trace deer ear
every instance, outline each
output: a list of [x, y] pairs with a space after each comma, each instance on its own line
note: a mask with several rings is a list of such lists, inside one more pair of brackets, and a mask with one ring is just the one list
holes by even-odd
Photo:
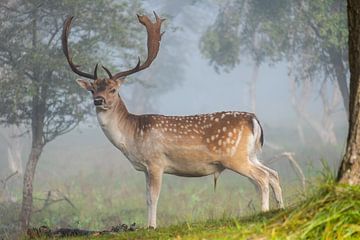
[[77, 79], [76, 81], [79, 85], [79, 86], [88, 91], [92, 90], [92, 87], [89, 81], [87, 80], [81, 79]]

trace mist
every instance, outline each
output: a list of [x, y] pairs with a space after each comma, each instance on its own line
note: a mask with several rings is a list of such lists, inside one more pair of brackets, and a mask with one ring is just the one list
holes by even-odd
[[[306, 81], [291, 73], [289, 58], [284, 58], [274, 61], [265, 57], [260, 63], [256, 63], [244, 44], [235, 65], [226, 70], [218, 70], [207, 56], [201, 51], [202, 40], [208, 28], [217, 23], [217, 18], [225, 4], [220, 4], [216, 1], [173, 1], [153, 0], [139, 2], [128, 7], [127, 14], [137, 24], [136, 13], [143, 13], [152, 17], [152, 11], [166, 18], [163, 28], [164, 32], [158, 55], [151, 67], [129, 78], [121, 88], [120, 93], [129, 111], [136, 114], [189, 115], [225, 111], [238, 111], [255, 112], [264, 129], [265, 142], [262, 153], [259, 157], [263, 163], [278, 171], [283, 189], [285, 203], [289, 205], [300, 200], [305, 188], [311, 188], [312, 180], [322, 173], [325, 164], [335, 173], [339, 165], [346, 141], [347, 115], [342, 103], [338, 83], [327, 73], [315, 74]], [[100, 229], [121, 223], [146, 225], [145, 178], [143, 172], [136, 171], [123, 154], [111, 144], [102, 131], [97, 121], [91, 95], [73, 84], [74, 92], [84, 95], [78, 105], [90, 111], [74, 129], [55, 138], [46, 144], [41, 155], [35, 172], [32, 226], [73, 227]], [[224, 216], [244, 216], [259, 211], [259, 199], [254, 187], [246, 178], [227, 170], [220, 175], [216, 191], [213, 185], [213, 177], [189, 178], [165, 175], [158, 205], [158, 225], [163, 226], [188, 221], [196, 221]], [[31, 147], [31, 125], [24, 123], [8, 125], [3, 120], [0, 130], [0, 178], [3, 184], [0, 193], [0, 234], [12, 228], [21, 208], [23, 176]], [[117, 50], [107, 59], [92, 59], [87, 68], [94, 66], [94, 61], [102, 63], [107, 60], [115, 71], [123, 71], [125, 66], [135, 66], [138, 54], [143, 56], [143, 49], [134, 48], [129, 52], [133, 55], [122, 60], [122, 51]], [[284, 153], [289, 153], [299, 165], [306, 180], [306, 186], [302, 186], [301, 177]], [[5, 86], [12, 68], [5, 64], [0, 69], [1, 80]], [[140, 27], [138, 42], [145, 49], [146, 31]], [[79, 76], [68, 72], [66, 82], [75, 81]], [[61, 67], [68, 68], [65, 57], [62, 58]], [[75, 54], [82, 56], [84, 48], [77, 49]], [[51, 204], [44, 205], [50, 191]], [[7, 1], [6, 5], [17, 4], [22, 1]], [[5, 102], [1, 102], [0, 108], [6, 109]], [[97, 46], [97, 52], [102, 52], [101, 45]], [[104, 50], [108, 51], [111, 45], [105, 45]], [[87, 65], [86, 60], [82, 59], [82, 66]], [[23, 98], [31, 96], [23, 93]], [[100, 22], [91, 27], [97, 28]], [[21, 79], [14, 79], [22, 84]]]

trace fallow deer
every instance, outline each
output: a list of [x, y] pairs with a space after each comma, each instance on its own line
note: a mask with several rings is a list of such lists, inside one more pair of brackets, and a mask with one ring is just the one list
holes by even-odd
[[155, 228], [157, 207], [163, 173], [189, 177], [199, 177], [213, 174], [215, 183], [220, 174], [223, 170], [228, 169], [247, 177], [256, 185], [261, 195], [261, 211], [269, 211], [269, 183], [273, 190], [279, 207], [283, 208], [282, 192], [277, 172], [263, 165], [257, 158], [257, 153], [261, 151], [263, 143], [263, 130], [258, 120], [254, 114], [245, 112], [221, 112], [188, 116], [167, 116], [154, 114], [142, 115], [137, 115], [129, 113], [119, 94], [119, 89], [127, 75], [133, 74], [149, 67], [156, 57], [159, 49], [162, 34], [160, 30], [163, 19], [159, 18], [154, 11], [156, 21], [152, 22], [146, 15], [138, 16], [139, 22], [146, 27], [148, 37], [147, 42], [148, 56], [144, 63], [140, 65], [140, 58], [135, 68], [112, 75], [106, 67], [101, 66], [108, 73], [108, 78], [98, 78], [96, 66], [93, 74], [81, 71], [78, 66], [74, 64], [68, 46], [68, 39], [73, 17], [68, 17], [64, 23], [62, 38], [63, 51], [73, 72], [92, 81], [80, 79], [76, 80], [79, 85], [86, 90], [91, 92], [96, 110], [98, 120], [103, 131], [112, 144], [124, 154], [136, 169], [145, 173], [146, 179], [147, 204], [148, 210], [148, 226]]

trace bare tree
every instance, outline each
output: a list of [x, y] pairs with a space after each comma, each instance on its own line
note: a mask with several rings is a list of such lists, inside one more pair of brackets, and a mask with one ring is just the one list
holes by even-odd
[[[297, 127], [299, 136], [302, 142], [305, 143], [305, 139], [303, 129], [302, 122], [306, 122], [317, 134], [324, 143], [328, 143], [333, 145], [337, 143], [337, 139], [335, 133], [333, 116], [339, 109], [340, 103], [341, 103], [340, 99], [339, 90], [336, 83], [334, 84], [328, 81], [324, 80], [321, 85], [318, 95], [320, 96], [322, 102], [323, 108], [322, 116], [320, 123], [317, 119], [317, 116], [312, 115], [308, 110], [311, 101], [314, 95], [313, 96], [314, 90], [313, 92], [314, 85], [310, 79], [303, 79], [301, 84], [298, 88], [298, 84], [290, 75], [291, 81], [291, 101], [294, 108], [301, 121], [297, 121]], [[335, 85], [332, 88], [332, 92], [329, 97], [328, 84]]]

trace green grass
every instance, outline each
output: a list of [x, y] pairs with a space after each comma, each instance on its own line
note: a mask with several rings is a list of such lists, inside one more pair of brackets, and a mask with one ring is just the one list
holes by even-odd
[[[320, 189], [318, 188], [308, 199], [297, 205], [281, 211], [276, 211], [240, 218], [225, 218], [203, 222], [178, 224], [154, 230], [140, 229], [134, 232], [130, 232], [93, 237], [95, 239], [185, 239], [330, 239], [360, 239], [360, 186], [353, 186], [337, 185], [333, 183], [325, 183]], [[89, 239], [79, 237], [70, 239]]]

